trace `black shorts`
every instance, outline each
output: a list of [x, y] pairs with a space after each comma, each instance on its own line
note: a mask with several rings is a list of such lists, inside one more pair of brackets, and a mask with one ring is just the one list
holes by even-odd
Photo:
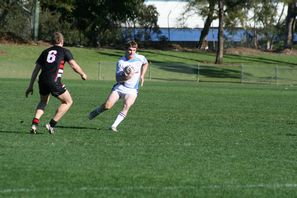
[[57, 97], [62, 94], [67, 90], [65, 86], [60, 81], [54, 82], [44, 82], [40, 81], [38, 82], [39, 86], [39, 93], [42, 95], [49, 95], [50, 93], [54, 96]]

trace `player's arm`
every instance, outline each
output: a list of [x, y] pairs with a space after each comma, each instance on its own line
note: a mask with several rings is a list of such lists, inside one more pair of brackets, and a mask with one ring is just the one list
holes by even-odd
[[28, 87], [25, 93], [25, 94], [27, 98], [30, 93], [31, 93], [32, 96], [33, 92], [33, 86], [38, 74], [41, 69], [41, 66], [40, 65], [36, 63], [35, 67], [32, 73], [30, 82]]
[[141, 86], [143, 86], [145, 78], [145, 75], [149, 66], [148, 62], [144, 64], [143, 63], [141, 70], [140, 80], [141, 82]]
[[73, 70], [80, 75], [83, 80], [87, 80], [87, 76], [82, 69], [77, 63], [74, 59], [71, 59], [69, 62], [70, 65]]

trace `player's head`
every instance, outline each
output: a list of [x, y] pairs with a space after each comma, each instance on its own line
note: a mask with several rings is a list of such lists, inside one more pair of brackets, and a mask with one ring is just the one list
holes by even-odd
[[52, 41], [54, 45], [62, 44], [63, 46], [64, 42], [64, 38], [63, 34], [59, 32], [55, 32], [53, 35]]
[[136, 41], [129, 41], [128, 43], [127, 41], [126, 48], [127, 49], [132, 48], [136, 48], [137, 50], [138, 46], [138, 45]]
[[128, 58], [132, 58], [136, 52], [138, 47], [138, 44], [134, 41], [129, 41], [126, 45], [126, 51]]

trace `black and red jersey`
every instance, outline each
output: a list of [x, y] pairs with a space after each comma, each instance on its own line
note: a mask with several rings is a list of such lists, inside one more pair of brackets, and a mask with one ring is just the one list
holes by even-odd
[[43, 51], [39, 57], [36, 62], [36, 64], [40, 65], [42, 69], [41, 73], [39, 76], [39, 81], [50, 82], [56, 82], [61, 79], [62, 76], [64, 71], [64, 66], [65, 62], [69, 62], [73, 57], [70, 51], [67, 49], [63, 47], [57, 46], [53, 46]]

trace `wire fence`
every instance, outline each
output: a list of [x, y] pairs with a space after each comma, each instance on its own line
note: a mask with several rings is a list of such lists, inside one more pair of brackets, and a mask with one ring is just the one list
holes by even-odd
[[[165, 81], [194, 81], [198, 83], [203, 82], [215, 82], [238, 83], [260, 83], [280, 85], [281, 84], [291, 84], [289, 85], [297, 84], [297, 67], [293, 65], [280, 66], [278, 65], [248, 65], [244, 64], [236, 65], [220, 65], [199, 63], [193, 64], [187, 64], [178, 62], [174, 63], [158, 63], [151, 62], [148, 70], [146, 74], [146, 79], [150, 80]], [[98, 66], [96, 80], [114, 80], [115, 72], [115, 63], [111, 62], [98, 62]]]

